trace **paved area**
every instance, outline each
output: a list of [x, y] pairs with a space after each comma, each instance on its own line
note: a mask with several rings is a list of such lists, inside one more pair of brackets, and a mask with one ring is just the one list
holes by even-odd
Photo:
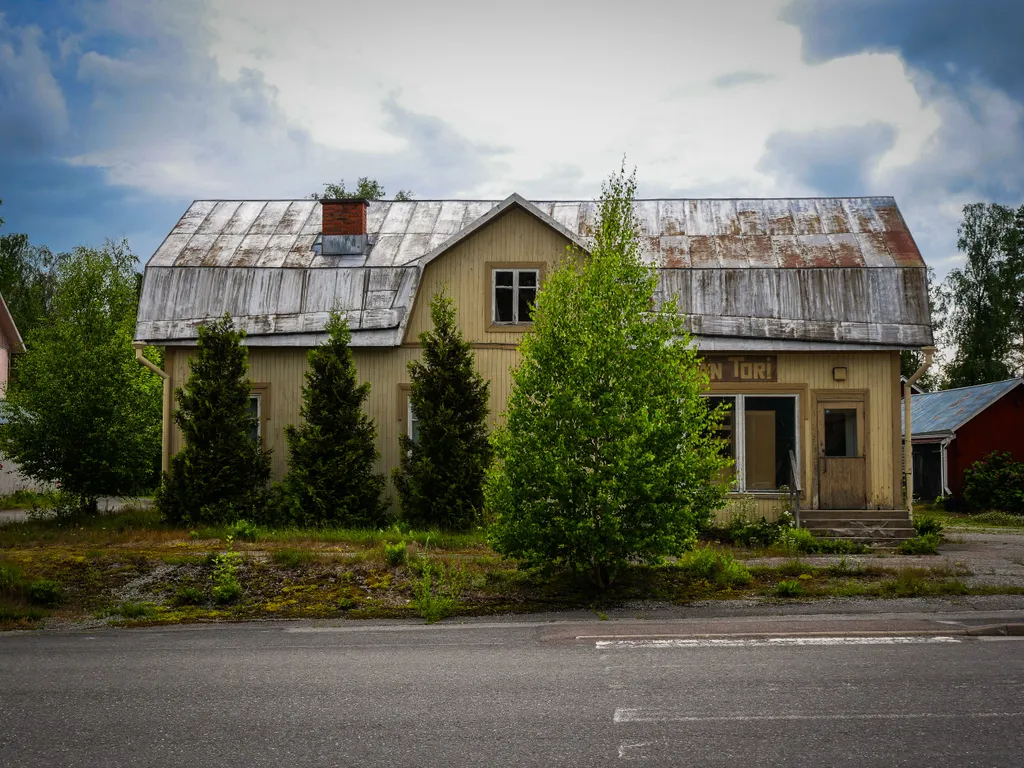
[[985, 613], [894, 614], [862, 618], [809, 616], [668, 622], [609, 621], [481, 622], [436, 625], [304, 623], [0, 636], [0, 763], [21, 766], [397, 766], [614, 766], [625, 762], [658, 766], [1018, 766], [1024, 750], [1024, 713], [1019, 694], [1024, 674], [1024, 638], [962, 635], [969, 622], [1021, 621], [1024, 610]]

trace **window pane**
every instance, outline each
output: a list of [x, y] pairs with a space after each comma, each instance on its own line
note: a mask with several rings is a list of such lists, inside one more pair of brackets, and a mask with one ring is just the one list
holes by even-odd
[[[735, 430], [735, 397], [706, 397], [709, 408], [715, 408], [722, 404], [728, 405], [729, 409], [717, 430], [717, 437], [726, 441], [726, 445], [722, 448], [722, 455], [735, 460], [736, 455]], [[722, 480], [735, 484], [736, 467], [733, 465], [723, 469]]]
[[505, 286], [512, 287], [514, 283], [514, 272], [503, 270], [501, 271], [495, 271], [495, 286]]
[[514, 289], [510, 287], [506, 288], [496, 286], [494, 300], [494, 322], [505, 323], [509, 323], [514, 322], [513, 305]]
[[408, 407], [408, 437], [414, 442], [418, 442], [418, 419], [413, 409], [410, 400]]
[[249, 404], [248, 411], [251, 418], [255, 419], [250, 431], [250, 437], [255, 441], [261, 441], [260, 421], [260, 395], [251, 395], [249, 399]]
[[518, 320], [520, 323], [531, 322], [532, 318], [531, 306], [535, 300], [536, 296], [536, 288], [530, 287], [520, 287], [518, 294]]
[[789, 451], [796, 452], [796, 400], [792, 397], [748, 397], [744, 398], [744, 417], [745, 439], [744, 452], [746, 484], [746, 490], [773, 490], [790, 485]]
[[857, 409], [826, 409], [824, 416], [824, 431], [825, 457], [858, 457], [857, 420]]
[[533, 270], [524, 270], [518, 272], [519, 282], [519, 287], [536, 287], [537, 283], [537, 271]]

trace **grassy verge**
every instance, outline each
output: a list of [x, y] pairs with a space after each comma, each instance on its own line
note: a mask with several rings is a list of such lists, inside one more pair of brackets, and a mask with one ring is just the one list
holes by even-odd
[[980, 529], [998, 529], [1016, 533], [1024, 533], [1024, 516], [1012, 515], [1008, 513], [999, 511], [971, 514], [949, 512], [939, 506], [922, 504], [915, 507], [915, 520], [918, 515], [925, 514], [940, 520], [947, 529], [975, 530]]
[[0, 510], [21, 509], [28, 509], [34, 506], [45, 507], [51, 506], [56, 503], [57, 498], [57, 494], [53, 492], [39, 492], [24, 490], [19, 490], [9, 494], [4, 494], [0, 495]]
[[718, 545], [703, 546], [661, 566], [635, 566], [623, 573], [613, 588], [599, 594], [586, 582], [564, 575], [522, 569], [491, 551], [480, 534], [455, 535], [413, 531], [273, 530], [241, 526], [191, 531], [163, 526], [151, 510], [131, 509], [87, 521], [29, 521], [0, 526], [0, 567], [5, 575], [0, 588], [0, 629], [38, 627], [43, 618], [101, 620], [118, 626], [279, 618], [333, 618], [422, 617], [433, 621], [449, 616], [589, 608], [600, 613], [636, 600], [683, 604], [699, 600], [748, 598], [782, 600], [795, 598], [920, 596], [1024, 592], [1013, 588], [971, 588], [962, 581], [967, 571], [944, 568], [885, 568], [884, 563], [816, 565], [813, 558], [791, 559], [782, 565], [749, 567], [738, 557], [744, 550]]

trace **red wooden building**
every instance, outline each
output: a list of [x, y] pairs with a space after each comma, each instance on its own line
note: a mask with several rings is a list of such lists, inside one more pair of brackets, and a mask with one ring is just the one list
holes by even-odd
[[911, 395], [912, 416], [913, 488], [915, 497], [932, 500], [939, 495], [960, 497], [965, 468], [995, 451], [1009, 452], [1018, 461], [1024, 461], [1024, 380], [1017, 378], [977, 386]]

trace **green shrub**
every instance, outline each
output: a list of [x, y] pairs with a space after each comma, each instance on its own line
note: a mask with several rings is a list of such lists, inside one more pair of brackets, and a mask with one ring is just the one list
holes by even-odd
[[228, 537], [228, 550], [217, 554], [213, 558], [213, 572], [210, 577], [212, 585], [211, 592], [214, 602], [221, 604], [231, 603], [241, 597], [243, 591], [237, 575], [241, 554], [232, 550], [232, 538]]
[[308, 366], [302, 391], [301, 424], [285, 426], [285, 436], [290, 454], [288, 472], [282, 484], [289, 501], [292, 519], [301, 526], [377, 527], [387, 517], [389, 502], [381, 497], [386, 477], [373, 471], [379, 456], [376, 446], [377, 427], [362, 407], [370, 393], [370, 385], [359, 381], [350, 343], [351, 334], [344, 316], [332, 312], [326, 327], [328, 340], [307, 352]]
[[805, 594], [805, 589], [802, 583], [798, 580], [794, 579], [780, 581], [775, 587], [774, 592], [775, 596], [788, 598], [801, 596]]
[[686, 553], [679, 557], [675, 567], [695, 580], [703, 580], [725, 587], [734, 587], [744, 586], [750, 583], [752, 576], [747, 568], [730, 554], [722, 553], [710, 548], [700, 548]]
[[914, 555], [937, 555], [941, 537], [938, 533], [927, 533], [905, 541], [899, 545], [898, 550], [901, 554]]
[[396, 567], [406, 563], [408, 555], [405, 541], [404, 540], [394, 544], [390, 544], [384, 541], [384, 555], [387, 565], [391, 567]]
[[206, 602], [206, 596], [203, 590], [191, 585], [183, 585], [177, 589], [171, 601], [176, 605], [180, 606], [191, 605], [200, 605]]
[[792, 530], [787, 526], [783, 526], [775, 522], [770, 522], [763, 517], [759, 519], [750, 519], [743, 515], [738, 515], [731, 518], [724, 528], [724, 539], [732, 544], [747, 547], [767, 547], [777, 543], [786, 530]]
[[453, 614], [457, 608], [468, 577], [462, 568], [447, 567], [442, 563], [434, 563], [423, 557], [420, 578], [413, 583], [413, 605], [428, 625]]
[[20, 595], [23, 590], [23, 579], [21, 570], [12, 564], [0, 563], [0, 596], [9, 597]]
[[234, 539], [253, 542], [257, 541], [261, 533], [259, 526], [244, 519], [239, 519], [229, 525], [226, 529], [226, 535]]
[[922, 536], [928, 534], [933, 534], [940, 535], [943, 529], [943, 523], [937, 518], [933, 516], [922, 515], [914, 517], [913, 526], [917, 535]]
[[29, 598], [30, 602], [37, 605], [50, 606], [54, 606], [60, 603], [63, 597], [63, 591], [60, 585], [52, 580], [44, 579], [33, 581], [29, 586]]
[[114, 612], [127, 619], [144, 619], [153, 618], [156, 614], [156, 607], [151, 603], [143, 602], [125, 601], [118, 606]]
[[969, 511], [1000, 510], [1018, 515], [1024, 515], [1024, 463], [1014, 461], [1011, 454], [1004, 452], [993, 452], [980, 461], [975, 462], [965, 470], [962, 492]]

